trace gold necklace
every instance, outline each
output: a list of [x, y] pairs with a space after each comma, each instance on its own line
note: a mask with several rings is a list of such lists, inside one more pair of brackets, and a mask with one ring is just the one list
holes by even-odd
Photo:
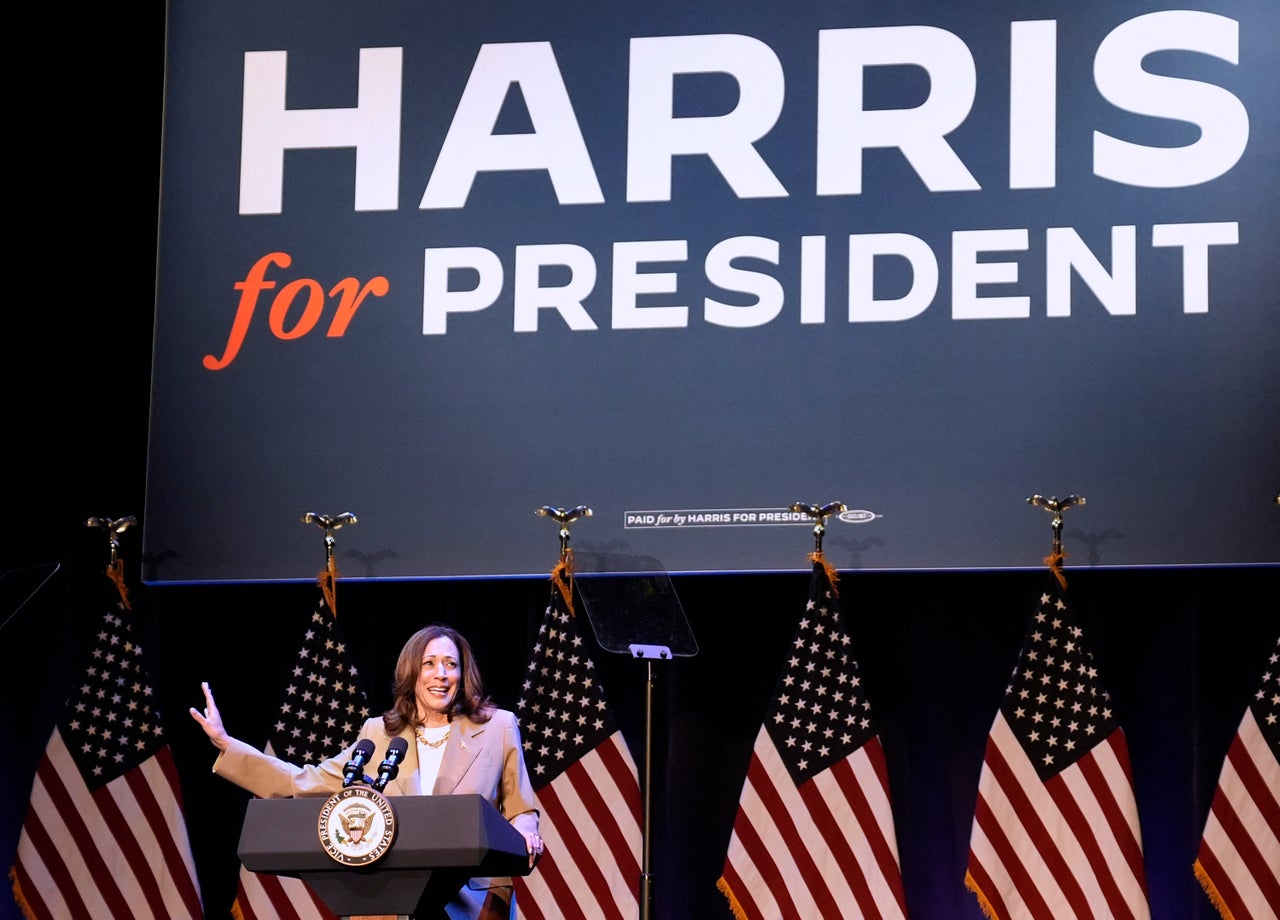
[[448, 739], [450, 730], [447, 728], [445, 733], [438, 739], [434, 741], [430, 740], [426, 737], [424, 726], [418, 725], [415, 729], [415, 733], [418, 741], [430, 748], [435, 749], [443, 745]]

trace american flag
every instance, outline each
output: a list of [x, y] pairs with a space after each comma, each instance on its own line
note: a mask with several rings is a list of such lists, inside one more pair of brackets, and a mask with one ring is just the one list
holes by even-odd
[[32, 920], [79, 920], [100, 917], [171, 920], [203, 917], [202, 903], [188, 838], [178, 777], [144, 661], [143, 649], [135, 640], [130, 609], [122, 587], [120, 602], [107, 603], [83, 671], [51, 736], [38, 768], [11, 873], [18, 902]]
[[966, 884], [990, 917], [1041, 920], [1126, 920], [1150, 917], [1141, 838], [1126, 740], [1078, 620], [1068, 606], [1064, 586], [1052, 577], [1029, 624], [1020, 656], [988, 736], [971, 833]]
[[821, 918], [906, 918], [907, 909], [899, 862], [885, 756], [825, 563], [818, 559], [813, 566], [809, 596], [772, 702], [758, 733], [741, 794], [719, 887], [739, 920], [817, 920]]
[[1280, 642], [1278, 638], [1251, 704], [1247, 707], [1225, 758], [1194, 865], [1194, 873], [1225, 920], [1276, 920], [1280, 907]]
[[[294, 764], [316, 764], [346, 749], [369, 714], [367, 697], [337, 622], [322, 596], [302, 638], [265, 751]], [[233, 914], [240, 920], [337, 920], [334, 915], [300, 879], [250, 871], [242, 866]]]
[[515, 879], [517, 915], [525, 920], [633, 920], [639, 913], [641, 802], [637, 768], [607, 703], [579, 618], [571, 612], [558, 586], [553, 586], [517, 706], [525, 757], [540, 814], [540, 832], [546, 843], [546, 851], [532, 874]]

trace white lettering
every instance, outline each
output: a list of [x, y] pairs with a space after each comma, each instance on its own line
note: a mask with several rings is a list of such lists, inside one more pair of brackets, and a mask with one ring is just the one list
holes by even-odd
[[1183, 312], [1187, 314], [1208, 313], [1209, 307], [1208, 247], [1215, 245], [1237, 245], [1239, 241], [1239, 227], [1234, 221], [1221, 223], [1177, 224], [1155, 225], [1152, 230], [1152, 245], [1156, 247], [1177, 247], [1183, 250]]
[[[569, 244], [517, 246], [514, 279], [514, 332], [536, 332], [538, 328], [538, 310], [552, 308], [560, 314], [570, 329], [575, 331], [592, 330], [598, 328], [583, 305], [583, 301], [593, 290], [597, 275], [595, 260], [590, 251], [581, 246]], [[548, 287], [542, 285], [542, 267], [566, 267], [570, 279], [563, 285]]]
[[978, 286], [982, 284], [1012, 284], [1018, 281], [1018, 266], [1016, 262], [978, 261], [978, 253], [992, 251], [1025, 251], [1028, 246], [1028, 232], [1024, 229], [960, 231], [952, 233], [952, 316], [956, 319], [981, 319], [1026, 318], [1030, 316], [1030, 298], [1023, 296], [995, 297], [979, 297]]
[[[448, 248], [428, 248], [424, 253], [423, 335], [445, 334], [447, 317], [450, 313], [475, 312], [488, 308], [496, 301], [503, 287], [503, 268], [498, 256], [488, 249], [477, 247], [452, 247]], [[451, 275], [458, 272], [475, 272], [477, 283], [471, 289], [451, 290]]]
[[[849, 234], [848, 323], [902, 322], [920, 315], [932, 304], [939, 287], [939, 257], [924, 240], [906, 233]], [[1111, 269], [1106, 268], [1073, 227], [1057, 227], [1044, 230], [1045, 288], [1044, 317], [1070, 316], [1072, 281], [1078, 275], [1092, 290], [1109, 316], [1133, 316], [1137, 309], [1137, 234], [1134, 225], [1111, 226]], [[697, 289], [697, 279], [682, 279], [678, 269], [688, 261], [688, 240], [621, 241], [613, 244], [611, 328], [621, 330], [688, 328], [689, 307], [660, 301], [657, 296]], [[572, 332], [598, 329], [587, 308], [599, 271], [589, 249], [569, 244], [515, 246], [512, 303], [515, 332], [538, 332], [541, 309], [554, 309]], [[1029, 319], [1037, 302], [1023, 291], [1005, 296], [980, 296], [983, 285], [1019, 285], [1019, 261], [983, 258], [988, 252], [1028, 253], [1030, 232], [1027, 228], [953, 231], [950, 243], [952, 320]], [[785, 315], [788, 289], [773, 275], [736, 266], [737, 259], [753, 259], [775, 267], [783, 264], [783, 244], [766, 237], [730, 237], [711, 246], [704, 258], [704, 285], [755, 296], [755, 303], [732, 304], [704, 296], [702, 320], [712, 326], [743, 329], [763, 326]], [[425, 249], [423, 334], [445, 334], [448, 315], [483, 311], [498, 302], [504, 287], [504, 270], [497, 254], [479, 247]], [[1154, 225], [1151, 246], [1182, 250], [1185, 314], [1209, 312], [1209, 247], [1238, 244], [1238, 224], [1225, 223]], [[909, 288], [898, 297], [876, 296], [877, 260], [902, 259], [910, 271]], [[793, 244], [804, 262], [826, 264], [824, 236], [803, 236]], [[821, 300], [805, 300], [802, 289], [795, 317], [802, 325], [826, 322]], [[543, 272], [559, 268], [567, 281], [548, 285]], [[674, 264], [672, 271], [643, 270], [649, 262]]]
[[[944, 138], [964, 121], [973, 105], [976, 91], [976, 66], [967, 45], [953, 33], [929, 25], [828, 30], [820, 31], [817, 126], [817, 195], [859, 194], [862, 190], [863, 150], [874, 148], [898, 148], [931, 191], [978, 190], [979, 184]], [[923, 68], [931, 79], [927, 100], [913, 109], [864, 110], [863, 72], [867, 67], [913, 65]]]
[[356, 108], [326, 109], [285, 109], [287, 53], [283, 51], [245, 52], [244, 66], [239, 213], [244, 214], [280, 214], [282, 210], [284, 152], [289, 149], [336, 148], [354, 147], [356, 151], [354, 210], [359, 211], [395, 210], [398, 206], [402, 48], [361, 48], [359, 56], [358, 102]]
[[749, 328], [767, 324], [779, 315], [783, 307], [784, 295], [781, 283], [772, 276], [735, 267], [733, 261], [738, 258], [756, 259], [777, 266], [779, 259], [779, 245], [777, 241], [761, 237], [738, 237], [719, 242], [709, 251], [705, 261], [705, 272], [708, 281], [725, 289], [754, 295], [757, 302], [748, 306], [739, 306], [708, 298], [704, 302], [704, 313], [707, 323], [734, 328]]
[[[936, 293], [939, 278], [937, 260], [927, 243], [915, 236], [900, 233], [854, 235], [849, 237], [849, 297], [848, 318], [850, 322], [881, 322], [906, 320], [919, 315], [930, 305]], [[874, 294], [874, 271], [876, 257], [894, 256], [906, 259], [912, 270], [911, 288], [900, 297], [877, 299]]]
[[1240, 100], [1224, 88], [1197, 81], [1151, 74], [1142, 68], [1143, 58], [1158, 51], [1179, 50], [1199, 52], [1237, 65], [1239, 48], [1238, 22], [1216, 14], [1187, 10], [1172, 10], [1141, 15], [1120, 25], [1102, 40], [1095, 57], [1094, 74], [1099, 93], [1119, 108], [1139, 114], [1189, 122], [1201, 129], [1198, 141], [1181, 147], [1152, 147], [1130, 143], [1098, 131], [1094, 133], [1094, 170], [1097, 175], [1122, 184], [1151, 188], [1176, 188], [1204, 183], [1223, 175], [1238, 162], [1248, 144], [1249, 116]]
[[1056, 21], [1028, 21], [1011, 23], [1009, 159], [1009, 187], [1013, 189], [1034, 188], [1053, 188], [1056, 180], [1056, 116], [1057, 110], [1056, 77], [1057, 52], [1056, 41]]
[[[627, 201], [671, 201], [671, 167], [674, 156], [706, 155], [740, 198], [786, 197], [787, 192], [754, 146], [777, 122], [784, 100], [784, 74], [773, 49], [757, 39], [740, 35], [704, 35], [632, 39], [628, 109]], [[674, 87], [676, 74], [719, 73], [731, 75], [739, 86], [739, 102], [732, 111], [721, 115], [674, 117]]]
[[688, 307], [681, 305], [653, 306], [641, 307], [637, 298], [642, 294], [666, 294], [675, 292], [677, 275], [673, 272], [639, 272], [641, 262], [684, 262], [687, 258], [687, 240], [666, 240], [659, 241], [617, 242], [613, 248], [612, 323], [614, 329], [685, 328], [688, 323]]
[[[590, 157], [550, 44], [545, 42], [482, 45], [420, 203], [422, 209], [464, 207], [477, 174], [486, 171], [546, 170], [560, 204], [596, 204], [604, 200]], [[502, 105], [513, 82], [520, 87], [534, 131], [523, 134], [493, 134]]]
[[1053, 317], [1070, 315], [1072, 269], [1084, 280], [1111, 316], [1124, 316], [1136, 314], [1136, 235], [1134, 226], [1111, 227], [1111, 241], [1113, 270], [1109, 274], [1073, 228], [1049, 228], [1046, 232], [1046, 315]]
[[825, 322], [826, 288], [826, 237], [819, 235], [802, 237], [801, 244], [800, 311], [802, 324], [820, 324]]

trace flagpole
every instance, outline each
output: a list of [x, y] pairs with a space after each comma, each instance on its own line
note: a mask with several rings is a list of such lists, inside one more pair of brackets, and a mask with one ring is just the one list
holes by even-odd
[[87, 519], [86, 526], [102, 528], [108, 530], [109, 546], [109, 559], [105, 574], [112, 581], [120, 595], [123, 604], [129, 608], [128, 591], [123, 572], [123, 560], [119, 557], [120, 535], [137, 523], [136, 518], [132, 515], [114, 519], [91, 517]]
[[1065, 557], [1062, 540], [1062, 514], [1073, 506], [1086, 504], [1086, 499], [1078, 495], [1069, 495], [1062, 499], [1052, 496], [1047, 498], [1039, 493], [1026, 498], [1027, 503], [1033, 506], [1042, 508], [1052, 513], [1053, 543], [1051, 554], [1043, 560], [1062, 586], [1067, 584], [1061, 570]]
[[845, 502], [833, 501], [820, 506], [801, 502], [794, 502], [788, 507], [792, 512], [804, 514], [815, 521], [813, 532], [815, 543], [814, 554], [820, 558], [823, 552], [822, 543], [825, 532], [825, 522], [830, 515], [844, 512], [846, 508]]
[[[651, 869], [652, 764], [653, 657], [671, 658], [668, 649], [640, 649], [633, 652], [639, 657], [644, 657], [646, 665], [645, 716], [642, 795], [641, 869], [638, 890], [640, 920], [650, 920], [655, 902], [655, 894]], [[572, 614], [572, 570], [569, 525], [578, 518], [592, 516], [592, 510], [583, 504], [571, 510], [544, 505], [534, 511], [537, 515], [551, 518], [559, 523], [560, 558], [553, 577], [554, 581], [562, 571], [567, 581], [557, 585], [565, 595]]]
[[325, 531], [324, 541], [326, 558], [325, 567], [319, 574], [317, 580], [332, 615], [336, 618], [336, 583], [338, 575], [334, 553], [336, 541], [334, 533], [345, 525], [349, 524], [354, 525], [358, 523], [356, 516], [349, 511], [333, 516], [306, 512], [300, 520], [305, 524], [314, 523]]

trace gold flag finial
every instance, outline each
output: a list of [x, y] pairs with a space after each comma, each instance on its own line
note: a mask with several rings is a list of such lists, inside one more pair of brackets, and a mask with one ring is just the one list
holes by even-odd
[[123, 560], [119, 558], [120, 536], [137, 522], [135, 516], [127, 516], [116, 519], [93, 517], [87, 519], [86, 526], [102, 528], [108, 530], [109, 546], [109, 560], [106, 573], [115, 586], [120, 595], [123, 606], [127, 609], [131, 609], [123, 573]]
[[325, 568], [319, 573], [317, 581], [332, 615], [336, 618], [336, 582], [338, 575], [334, 553], [336, 540], [334, 533], [346, 525], [354, 525], [358, 523], [356, 516], [349, 511], [333, 516], [308, 512], [301, 517], [301, 522], [305, 524], [315, 524], [325, 531], [324, 537], [326, 556]]
[[560, 525], [559, 533], [560, 547], [559, 559], [552, 571], [552, 582], [560, 592], [569, 614], [574, 615], [572, 599], [572, 580], [573, 574], [572, 551], [569, 545], [570, 533], [569, 526], [576, 520], [594, 515], [592, 509], [584, 504], [568, 509], [546, 505], [534, 510], [536, 515], [553, 519]]
[[1053, 548], [1051, 554], [1043, 560], [1063, 588], [1066, 588], [1066, 579], [1061, 569], [1066, 555], [1063, 549], [1061, 535], [1063, 513], [1074, 506], [1086, 504], [1086, 499], [1078, 495], [1069, 495], [1061, 499], [1035, 494], [1026, 499], [1027, 503], [1044, 509], [1053, 513]]
[[580, 518], [593, 516], [593, 510], [585, 505], [580, 505], [568, 510], [559, 507], [543, 506], [535, 510], [536, 515], [551, 518], [560, 524], [559, 539], [562, 558], [568, 550], [568, 544], [570, 537], [569, 525]]
[[832, 501], [822, 505], [794, 502], [788, 507], [792, 512], [804, 514], [815, 521], [813, 529], [814, 541], [814, 550], [809, 556], [810, 562], [822, 564], [833, 592], [837, 592], [838, 575], [835, 569], [826, 559], [822, 547], [826, 518], [845, 511], [847, 506], [841, 501]]

